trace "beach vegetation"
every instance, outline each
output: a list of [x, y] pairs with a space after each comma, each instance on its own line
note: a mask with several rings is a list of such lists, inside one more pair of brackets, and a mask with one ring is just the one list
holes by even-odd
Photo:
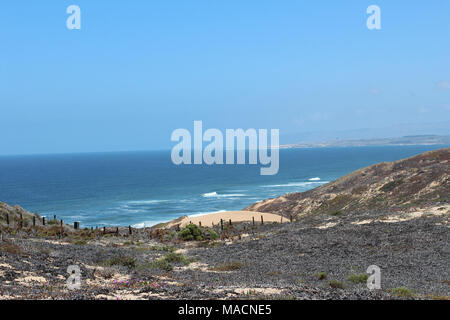
[[361, 283], [366, 283], [369, 276], [368, 274], [355, 274], [348, 276], [347, 280], [356, 284]]
[[323, 280], [327, 277], [327, 273], [325, 272], [320, 272], [316, 274], [317, 279], [319, 280]]
[[204, 240], [203, 234], [201, 228], [198, 226], [194, 224], [188, 224], [187, 226], [178, 233], [179, 237], [185, 241], [189, 241], [194, 240], [200, 241]]
[[397, 287], [399, 288], [394, 288], [389, 290], [394, 296], [406, 298], [411, 298], [415, 296], [415, 295], [412, 290], [406, 287]]
[[203, 228], [198, 226], [194, 224], [189, 224], [184, 228], [178, 232], [178, 237], [185, 241], [190, 241], [194, 240], [196, 241], [211, 240], [215, 240], [219, 238], [219, 235], [213, 230], [209, 228]]
[[173, 267], [172, 263], [180, 263], [185, 265], [189, 265], [194, 260], [190, 258], [189, 258], [182, 254], [173, 252], [167, 253], [164, 257], [156, 259], [148, 263], [145, 263], [138, 266], [138, 269], [141, 270], [149, 268], [150, 269], [154, 269], [166, 271], [172, 271]]

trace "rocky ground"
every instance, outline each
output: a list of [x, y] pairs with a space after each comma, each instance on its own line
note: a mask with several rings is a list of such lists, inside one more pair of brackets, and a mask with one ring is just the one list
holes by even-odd
[[[450, 294], [449, 225], [450, 206], [444, 205], [395, 215], [380, 212], [378, 216], [331, 216], [283, 224], [276, 223], [260, 225], [240, 224], [227, 227], [222, 239], [198, 241], [183, 241], [177, 238], [172, 230], [133, 229], [130, 236], [127, 228], [120, 228], [118, 236], [112, 228], [111, 233], [103, 234], [103, 230], [69, 230], [62, 235], [43, 233], [41, 227], [34, 231], [3, 228], [0, 246], [0, 298], [5, 299], [266, 299], [432, 299], [448, 299]], [[368, 290], [366, 284], [366, 268], [374, 264], [381, 268], [381, 290]], [[81, 270], [81, 289], [72, 290], [67, 289], [68, 265], [78, 265]]]

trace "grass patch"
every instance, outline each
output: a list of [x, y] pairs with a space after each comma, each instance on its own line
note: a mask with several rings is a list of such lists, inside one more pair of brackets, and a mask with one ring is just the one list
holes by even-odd
[[316, 274], [316, 276], [318, 280], [322, 280], [326, 279], [327, 275], [326, 272], [320, 272]]
[[369, 276], [368, 274], [353, 274], [348, 277], [347, 280], [356, 284], [362, 283], [366, 283]]
[[218, 265], [212, 268], [211, 269], [211, 270], [216, 271], [234, 271], [239, 269], [243, 267], [245, 265], [238, 261], [231, 261], [233, 262], [229, 262]]
[[399, 288], [394, 288], [389, 290], [393, 295], [399, 297], [410, 298], [415, 296], [414, 292], [410, 289], [406, 287], [397, 287]]
[[333, 288], [344, 289], [344, 285], [341, 281], [335, 280], [330, 280], [329, 282], [329, 286]]

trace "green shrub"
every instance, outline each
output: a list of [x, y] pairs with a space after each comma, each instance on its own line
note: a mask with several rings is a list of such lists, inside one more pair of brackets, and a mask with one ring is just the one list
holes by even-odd
[[178, 236], [185, 241], [193, 241], [191, 240], [202, 241], [208, 239], [215, 240], [219, 238], [219, 235], [213, 230], [209, 228], [202, 228], [194, 224], [188, 224], [188, 225], [179, 232], [178, 231]]
[[369, 276], [368, 274], [353, 274], [355, 275], [350, 275], [347, 279], [351, 282], [356, 283], [354, 284], [362, 283], [366, 283]]
[[213, 240], [217, 240], [219, 237], [219, 235], [213, 230], [208, 228], [207, 230], [210, 236], [210, 239]]
[[185, 241], [197, 240], [200, 241], [204, 239], [203, 236], [202, 230], [197, 225], [193, 224], [189, 224], [177, 234]]
[[326, 278], [327, 276], [328, 275], [324, 272], [320, 272], [316, 274], [316, 277], [320, 280], [322, 280]]
[[406, 287], [401, 287], [397, 288], [394, 288], [389, 291], [395, 295], [395, 296], [408, 298], [413, 297], [414, 297], [414, 294], [412, 290]]
[[178, 253], [171, 252], [161, 258], [157, 259], [156, 259], [149, 263], [143, 264], [137, 268], [141, 270], [146, 268], [163, 270], [166, 271], [172, 271], [173, 267], [171, 263], [181, 263], [185, 265], [189, 265], [193, 260], [188, 258], [182, 254]]

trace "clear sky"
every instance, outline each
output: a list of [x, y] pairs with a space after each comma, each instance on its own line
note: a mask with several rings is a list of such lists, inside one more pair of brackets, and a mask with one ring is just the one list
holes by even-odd
[[[282, 135], [314, 131], [394, 127], [398, 125], [450, 121], [450, 0], [413, 1], [395, 0], [289, 1], [242, 0], [136, 1], [49, 0], [29, 1], [2, 1], [0, 8], [0, 109], [1, 125], [0, 154], [169, 149], [174, 145], [169, 136], [175, 128], [192, 128], [193, 120], [202, 120], [206, 128], [279, 128]], [[68, 30], [66, 7], [76, 3], [81, 9], [81, 30]], [[381, 8], [381, 30], [368, 30], [366, 8], [374, 3]]]

